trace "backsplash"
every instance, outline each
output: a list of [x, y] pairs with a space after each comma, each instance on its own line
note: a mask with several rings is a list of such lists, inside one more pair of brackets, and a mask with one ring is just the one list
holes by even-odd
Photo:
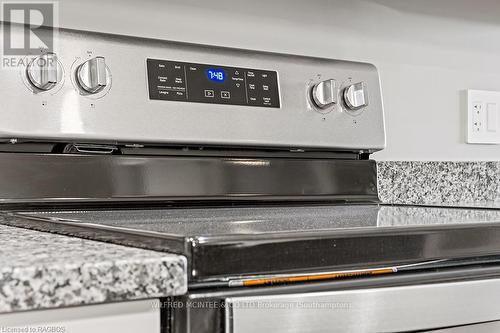
[[500, 162], [431, 162], [409, 161], [384, 161], [377, 162], [378, 172], [378, 184], [379, 196], [383, 203], [404, 204], [451, 204], [481, 202], [490, 202], [500, 200]]

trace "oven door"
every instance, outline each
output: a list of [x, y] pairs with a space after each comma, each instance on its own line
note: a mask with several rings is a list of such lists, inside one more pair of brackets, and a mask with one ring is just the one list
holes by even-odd
[[356, 279], [349, 281], [337, 281], [289, 286], [191, 292], [183, 298], [184, 304], [175, 306], [169, 315], [172, 325], [167, 332], [187, 332], [206, 333], [210, 332], [241, 333], [268, 332], [273, 333], [312, 332], [424, 332], [430, 330], [441, 330], [446, 333], [465, 332], [500, 332], [500, 313], [500, 282], [499, 267], [481, 268], [482, 275], [470, 276], [474, 269], [463, 269], [446, 272], [411, 274], [391, 277]]
[[225, 333], [282, 332], [315, 332], [399, 332], [416, 331], [441, 328], [449, 328], [444, 332], [477, 332], [477, 327], [471, 326], [460, 328], [453, 327], [500, 320], [500, 279], [482, 280], [382, 288], [325, 292], [314, 292], [297, 294], [281, 295], [235, 297], [226, 299], [225, 318]]

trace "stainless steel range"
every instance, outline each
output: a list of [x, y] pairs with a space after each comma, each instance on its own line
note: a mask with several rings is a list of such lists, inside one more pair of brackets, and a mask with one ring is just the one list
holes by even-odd
[[186, 255], [189, 265], [189, 292], [186, 296], [163, 300], [163, 332], [390, 332], [438, 329], [465, 332], [467, 324], [475, 332], [485, 322], [500, 320], [500, 304], [495, 297], [500, 288], [498, 257], [500, 250], [500, 230], [494, 216], [480, 224], [474, 216], [444, 218], [440, 210], [429, 223], [421, 223], [425, 208], [385, 207], [378, 203], [376, 163], [368, 157], [385, 146], [384, 116], [377, 68], [368, 64], [63, 30], [59, 32], [59, 49], [54, 53], [38, 53], [25, 58], [18, 70], [7, 71], [0, 76], [2, 108], [0, 126], [0, 198], [4, 219], [7, 224]]

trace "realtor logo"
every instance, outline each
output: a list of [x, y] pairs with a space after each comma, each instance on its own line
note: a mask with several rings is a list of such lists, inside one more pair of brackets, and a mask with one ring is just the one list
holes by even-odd
[[54, 52], [55, 34], [56, 30], [52, 27], [57, 27], [56, 17], [57, 3], [53, 2], [2, 2], [3, 40], [3, 57], [35, 55], [41, 52]]

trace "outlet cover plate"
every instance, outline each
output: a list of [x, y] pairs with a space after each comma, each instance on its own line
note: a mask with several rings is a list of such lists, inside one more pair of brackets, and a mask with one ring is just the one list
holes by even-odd
[[498, 113], [500, 112], [500, 92], [492, 91], [467, 90], [467, 143], [474, 144], [500, 144], [500, 117]]

